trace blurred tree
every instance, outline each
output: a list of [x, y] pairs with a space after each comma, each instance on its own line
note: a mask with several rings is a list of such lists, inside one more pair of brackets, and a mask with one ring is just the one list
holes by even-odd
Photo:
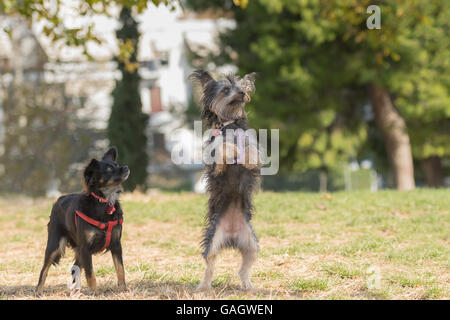
[[82, 102], [78, 100], [73, 100], [66, 96], [63, 85], [54, 84], [32, 83], [26, 81], [0, 88], [0, 92], [7, 92], [5, 98], [1, 100], [3, 131], [0, 142], [0, 193], [20, 193], [33, 196], [55, 196], [54, 191], [72, 192], [79, 191], [81, 178], [79, 172], [87, 158], [92, 155], [97, 146], [91, 141], [100, 141], [105, 138], [101, 131], [96, 129], [89, 119], [77, 117], [77, 111], [83, 107]]
[[[74, 28], [68, 27], [64, 22], [64, 17], [61, 15], [62, 7], [68, 5], [62, 0], [17, 1], [13, 0], [0, 1], [0, 14], [6, 14], [11, 16], [18, 15], [22, 16], [31, 24], [44, 21], [43, 31], [52, 42], [63, 41], [66, 46], [82, 47], [85, 55], [89, 58], [92, 58], [87, 49], [87, 44], [90, 40], [101, 44], [101, 40], [93, 31], [94, 24], [93, 21], [80, 27]], [[172, 9], [179, 0], [117, 0], [113, 1], [105, 0], [80, 0], [75, 3], [72, 9], [81, 16], [105, 15], [110, 16], [111, 9], [118, 6], [136, 10], [136, 12], [141, 13], [152, 3], [156, 5], [162, 4], [169, 5]], [[122, 52], [127, 49], [122, 46], [121, 50]]]
[[45, 71], [44, 66], [48, 58], [23, 19], [12, 19], [14, 28], [11, 37], [12, 51], [15, 53], [0, 70], [0, 178], [2, 182], [0, 192], [7, 193], [22, 193], [34, 196], [56, 196], [59, 190], [66, 192], [80, 191], [80, 171], [84, 163], [98, 144], [106, 140], [103, 131], [96, 128], [95, 121], [92, 117], [84, 117], [81, 112], [85, 107], [86, 100], [82, 96], [74, 97], [66, 91], [67, 87], [63, 83], [45, 82]]
[[[410, 135], [419, 150], [430, 150], [431, 143], [435, 145], [431, 154], [423, 153], [424, 158], [437, 153], [443, 156], [448, 135], [445, 129], [436, 127], [436, 120], [447, 124], [450, 111], [448, 78], [449, 70], [449, 6], [443, 1], [421, 1], [323, 0], [319, 1], [259, 0], [250, 1], [245, 11], [232, 5], [231, 0], [188, 0], [189, 6], [196, 10], [230, 7], [237, 24], [235, 30], [229, 30], [221, 36], [222, 50], [220, 57], [215, 57], [218, 63], [231, 62], [237, 65], [242, 73], [250, 71], [260, 71], [262, 75], [254, 101], [254, 117], [267, 126], [279, 127], [285, 135], [280, 134], [282, 164], [294, 167], [297, 162], [307, 164], [302, 143], [303, 139], [309, 140], [316, 149], [316, 138], [301, 138], [309, 130], [316, 130], [321, 142], [327, 117], [314, 114], [354, 116], [363, 101], [359, 95], [368, 97], [376, 125], [382, 135], [396, 187], [401, 190], [407, 190], [415, 187]], [[374, 3], [381, 8], [381, 29], [369, 30], [366, 24], [368, 17], [367, 8]], [[428, 123], [424, 131], [416, 136], [415, 122], [421, 126]], [[320, 156], [314, 151], [313, 161], [308, 166], [318, 165]], [[425, 121], [423, 114], [437, 115], [432, 121]], [[426, 146], [420, 137], [422, 133], [429, 138]], [[352, 152], [341, 151], [340, 155], [351, 156]], [[345, 125], [351, 135], [354, 130], [351, 126]], [[353, 143], [344, 136], [345, 143]], [[330, 117], [329, 124], [337, 118]], [[330, 151], [327, 146], [321, 150]], [[432, 139], [439, 136], [443, 139]]]
[[[44, 22], [43, 31], [49, 39], [53, 42], [63, 41], [66, 46], [82, 47], [85, 55], [90, 59], [92, 58], [87, 48], [87, 42], [92, 41], [102, 43], [101, 37], [95, 34], [93, 21], [86, 23], [79, 27], [73, 28], [67, 26], [61, 13], [64, 6], [71, 6], [72, 10], [81, 16], [90, 17], [97, 15], [102, 15], [111, 16], [112, 8], [120, 7], [124, 7], [132, 10], [139, 14], [143, 12], [151, 4], [157, 5], [164, 4], [172, 10], [179, 4], [181, 4], [181, 0], [81, 0], [77, 1], [72, 4], [68, 4], [61, 0], [44, 0], [30, 1], [2, 0], [0, 3], [0, 16], [4, 14], [12, 16], [17, 15], [24, 17], [31, 25], [37, 22]], [[248, 0], [234, 0], [236, 4], [245, 7]], [[122, 44], [121, 53], [126, 52], [130, 49]], [[119, 56], [119, 61], [122, 57], [123, 56]]]
[[[363, 121], [362, 96], [352, 88], [344, 90], [337, 84], [348, 79], [342, 72], [340, 64], [329, 62], [330, 57], [319, 52], [327, 49], [319, 47], [307, 37], [307, 32], [298, 28], [302, 19], [300, 11], [291, 7], [279, 12], [270, 7], [279, 1], [267, 2], [259, 1], [250, 1], [246, 9], [242, 10], [232, 5], [231, 1], [188, 1], [188, 5], [197, 10], [201, 10], [214, 4], [221, 9], [228, 7], [232, 10], [237, 24], [235, 29], [228, 30], [220, 36], [222, 52], [219, 56], [209, 56], [204, 58], [204, 66], [212, 60], [219, 64], [234, 63], [242, 74], [255, 71], [260, 73], [257, 79], [256, 92], [248, 108], [251, 122], [257, 128], [280, 128], [280, 158], [281, 172], [315, 170], [319, 171], [319, 189], [324, 192], [328, 187], [328, 176], [333, 170], [342, 169], [342, 163], [357, 157], [359, 147], [366, 139], [366, 127]], [[199, 56], [193, 56], [196, 63], [200, 61]]]
[[[405, 19], [414, 19], [415, 27], [409, 30], [407, 39], [400, 37], [401, 44], [405, 47], [398, 55], [408, 67], [406, 71], [399, 72], [390, 81], [389, 85], [396, 94], [395, 104], [405, 117], [411, 139], [413, 155], [422, 168], [427, 186], [438, 187], [443, 185], [444, 175], [441, 159], [450, 157], [450, 39], [449, 35], [450, 29], [450, 6], [444, 1], [433, 1], [427, 2], [423, 1], [415, 5], [415, 16], [409, 16]], [[410, 15], [408, 11], [403, 14]]]
[[[443, 1], [389, 1], [380, 4], [383, 22], [380, 34], [358, 32], [366, 46], [364, 53], [375, 56], [374, 64], [364, 68], [373, 74], [359, 80], [369, 83], [375, 120], [382, 131], [396, 182], [399, 188], [408, 189], [414, 182], [403, 172], [412, 172], [412, 163], [404, 159], [411, 158], [407, 134], [410, 138], [414, 157], [422, 159], [424, 164], [431, 163], [426, 160], [430, 157], [440, 157], [445, 155], [444, 149], [448, 149], [448, 130], [450, 111], [449, 54], [450, 44], [448, 36], [450, 12], [450, 7]], [[425, 171], [429, 186], [435, 186], [442, 184], [443, 176], [438, 163]]]
[[[148, 163], [146, 130], [148, 121], [148, 116], [142, 112], [142, 106], [139, 91], [139, 86], [140, 78], [138, 73], [137, 50], [131, 49], [126, 57], [126, 61], [118, 61], [119, 69], [123, 77], [116, 82], [116, 86], [112, 94], [114, 100], [108, 125], [107, 131], [110, 144], [118, 148], [120, 158], [120, 162], [129, 166], [131, 170], [131, 175], [124, 184], [124, 189], [133, 191], [137, 186], [146, 189], [147, 167]], [[116, 36], [120, 43], [124, 43], [132, 48], [138, 48], [139, 34], [137, 27], [137, 22], [133, 19], [131, 10], [124, 7], [120, 13], [121, 29], [116, 32]]]

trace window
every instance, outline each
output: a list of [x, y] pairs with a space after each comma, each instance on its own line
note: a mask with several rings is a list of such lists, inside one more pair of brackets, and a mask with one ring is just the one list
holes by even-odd
[[158, 87], [153, 87], [151, 88], [150, 89], [150, 98], [151, 112], [154, 113], [162, 111], [161, 96], [161, 89]]

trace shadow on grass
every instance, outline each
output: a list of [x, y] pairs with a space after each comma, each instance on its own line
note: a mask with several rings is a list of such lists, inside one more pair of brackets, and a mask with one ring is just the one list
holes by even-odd
[[145, 291], [152, 296], [156, 296], [160, 299], [187, 299], [191, 298], [198, 299], [221, 299], [245, 297], [252, 298], [264, 297], [269, 298], [275, 294], [271, 291], [266, 289], [258, 288], [251, 290], [243, 290], [241, 286], [237, 284], [225, 283], [216, 284], [213, 282], [211, 291], [198, 291], [197, 288], [199, 281], [175, 281], [173, 280], [159, 281], [139, 280], [130, 283], [129, 287], [131, 290], [136, 289]]
[[[0, 299], [50, 299], [54, 300], [63, 299], [106, 299], [111, 298], [120, 300], [121, 299], [203, 299], [246, 298], [269, 298], [276, 293], [271, 290], [257, 288], [253, 290], [245, 291], [239, 285], [229, 284], [222, 284], [214, 285], [211, 291], [196, 291], [198, 282], [161, 281], [135, 280], [127, 283], [127, 291], [121, 291], [113, 281], [108, 281], [98, 286], [95, 293], [91, 293], [86, 286], [82, 286], [80, 295], [71, 296], [66, 285], [62, 284], [54, 285], [46, 285], [40, 295], [35, 296], [35, 286], [27, 285], [8, 286], [0, 285]], [[300, 298], [300, 294], [293, 295]]]
[[371, 291], [366, 288], [362, 288], [354, 297], [357, 299], [377, 300], [384, 300], [388, 299], [386, 295], [384, 293], [380, 292], [375, 292]]
[[[16, 298], [20, 299], [27, 298], [39, 298], [39, 296], [36, 296], [35, 291], [36, 286], [26, 285], [8, 286], [0, 285], [0, 298], [3, 299]], [[44, 297], [47, 295], [59, 295], [63, 298], [69, 297], [69, 291], [67, 291], [67, 286], [63, 284], [60, 285], [48, 286], [45, 287], [43, 292], [40, 296]]]

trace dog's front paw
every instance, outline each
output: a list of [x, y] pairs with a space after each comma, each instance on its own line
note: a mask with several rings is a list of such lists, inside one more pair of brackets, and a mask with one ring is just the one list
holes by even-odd
[[96, 279], [94, 275], [89, 276], [86, 277], [89, 291], [90, 294], [95, 295], [97, 292], [97, 288]]
[[226, 168], [226, 164], [216, 164], [214, 170], [214, 175], [217, 176], [221, 175], [224, 172]]
[[218, 148], [217, 152], [217, 156], [215, 160], [215, 166], [214, 175], [219, 175], [223, 173], [226, 169], [227, 164], [235, 164], [236, 162], [237, 152], [238, 150], [235, 144], [224, 142], [226, 143], [223, 143], [221, 148]]
[[245, 167], [250, 170], [261, 168], [262, 164], [260, 153], [257, 147], [253, 146], [247, 146], [245, 150], [245, 158], [244, 167]]
[[80, 274], [81, 276], [81, 271], [79, 267], [77, 265], [73, 265], [70, 270], [71, 276], [68, 281], [67, 286], [68, 290], [72, 292], [72, 291], [76, 291], [81, 289], [81, 279]]

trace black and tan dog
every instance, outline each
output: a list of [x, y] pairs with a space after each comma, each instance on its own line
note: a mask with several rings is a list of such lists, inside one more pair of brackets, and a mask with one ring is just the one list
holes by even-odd
[[74, 265], [85, 271], [88, 286], [91, 291], [96, 290], [96, 281], [92, 264], [92, 255], [107, 249], [111, 252], [118, 279], [119, 288], [126, 289], [125, 278], [122, 256], [121, 235], [122, 231], [123, 213], [119, 203], [118, 198], [121, 188], [120, 184], [128, 178], [130, 171], [127, 166], [120, 166], [116, 163], [117, 157], [117, 150], [114, 146], [106, 152], [101, 160], [92, 159], [84, 171], [83, 180], [85, 189], [83, 193], [66, 195], [59, 198], [53, 206], [48, 225], [48, 238], [43, 267], [40, 273], [39, 281], [36, 289], [37, 293], [41, 292], [45, 282], [49, 268], [53, 264], [57, 264], [64, 254], [67, 244], [75, 250], [75, 260]]
[[[191, 80], [201, 85], [202, 120], [205, 128], [214, 128], [211, 138], [207, 143], [210, 145], [220, 140], [220, 147], [213, 151], [215, 162], [206, 165], [207, 190], [210, 194], [208, 205], [207, 224], [202, 242], [203, 256], [206, 262], [206, 270], [203, 279], [198, 288], [200, 290], [210, 290], [215, 261], [217, 256], [222, 249], [229, 248], [237, 248], [242, 255], [242, 264], [238, 273], [245, 290], [253, 288], [250, 279], [250, 269], [257, 256], [258, 248], [258, 241], [250, 222], [253, 208], [252, 196], [260, 184], [260, 160], [257, 148], [253, 145], [245, 144], [245, 148], [239, 148], [235, 137], [230, 141], [223, 138], [230, 130], [243, 132], [248, 129], [247, 116], [243, 106], [251, 99], [249, 93], [254, 91], [254, 73], [244, 76], [242, 79], [236, 76], [230, 76], [217, 80], [212, 77], [210, 73], [202, 70], [196, 70], [190, 76]], [[236, 161], [240, 152], [246, 154], [243, 162]], [[248, 160], [257, 158], [252, 162]]]

